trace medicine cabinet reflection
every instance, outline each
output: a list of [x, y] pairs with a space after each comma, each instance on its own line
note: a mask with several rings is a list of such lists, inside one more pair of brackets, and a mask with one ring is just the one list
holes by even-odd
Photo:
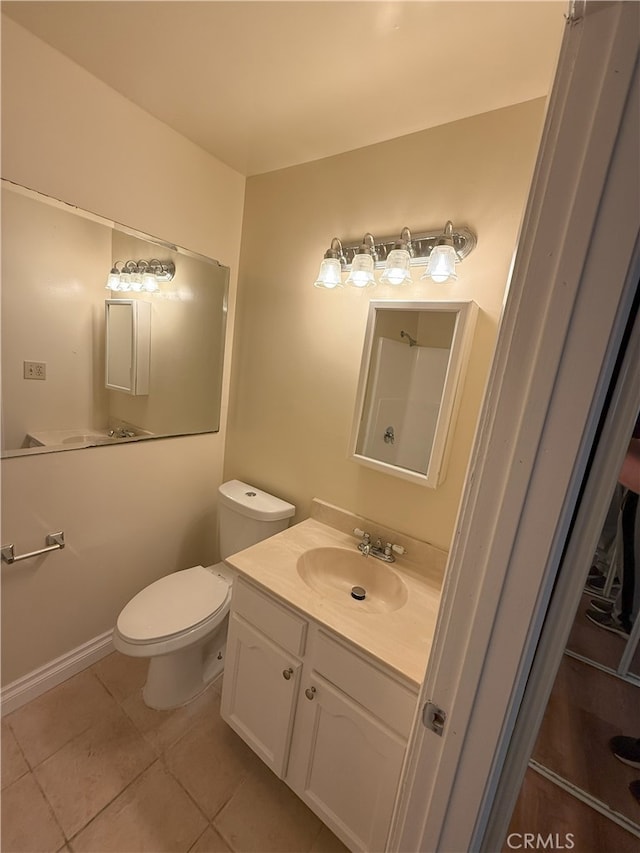
[[477, 305], [471, 300], [440, 302], [381, 300], [371, 302], [363, 351], [351, 439], [350, 457], [365, 466], [434, 488], [444, 480], [450, 443], [477, 316]]
[[105, 303], [105, 333], [106, 337], [105, 356], [105, 388], [141, 396], [149, 394], [149, 382], [152, 304], [148, 301], [128, 299], [107, 299]]
[[[16, 456], [219, 430], [229, 270], [213, 260], [4, 180], [2, 184], [2, 456]], [[151, 258], [176, 267], [172, 278], [160, 277], [157, 292], [137, 292], [106, 289], [107, 279], [116, 262]], [[39, 368], [28, 373], [29, 364]]]

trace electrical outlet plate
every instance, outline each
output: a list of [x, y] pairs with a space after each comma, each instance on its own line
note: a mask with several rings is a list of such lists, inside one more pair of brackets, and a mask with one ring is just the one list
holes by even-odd
[[46, 380], [46, 363], [31, 361], [24, 361], [23, 364], [24, 368], [24, 372], [23, 374], [25, 379]]

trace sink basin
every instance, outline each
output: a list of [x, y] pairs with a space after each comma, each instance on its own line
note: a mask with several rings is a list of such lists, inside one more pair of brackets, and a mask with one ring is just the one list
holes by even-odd
[[95, 434], [81, 434], [69, 436], [61, 440], [61, 444], [84, 444], [107, 443], [111, 443], [111, 438], [101, 433]]
[[[367, 557], [358, 552], [336, 547], [319, 547], [305, 552], [297, 561], [297, 570], [300, 577], [311, 589], [330, 600], [369, 612], [391, 612], [401, 607], [407, 602], [408, 592], [402, 579], [389, 565], [371, 556]], [[352, 596], [353, 587], [360, 587], [364, 592], [364, 598], [360, 598], [363, 592], [357, 591], [358, 599]]]

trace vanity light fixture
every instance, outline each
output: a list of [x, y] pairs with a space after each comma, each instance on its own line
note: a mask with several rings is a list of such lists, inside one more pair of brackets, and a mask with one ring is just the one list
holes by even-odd
[[454, 247], [453, 238], [453, 226], [451, 221], [448, 221], [445, 226], [442, 235], [438, 240], [431, 252], [426, 270], [421, 277], [421, 279], [430, 278], [437, 283], [444, 283], [444, 282], [457, 279], [457, 275], [455, 271], [455, 266], [458, 260], [458, 256]]
[[366, 233], [361, 244], [346, 243], [334, 236], [329, 249], [325, 254], [315, 286], [330, 289], [342, 287], [342, 273], [349, 272], [345, 284], [361, 288], [376, 285], [375, 269], [383, 269], [379, 283], [397, 286], [412, 283], [411, 266], [426, 266], [426, 270], [421, 279], [429, 278], [438, 283], [457, 279], [455, 265], [468, 256], [478, 243], [474, 233], [466, 227], [454, 227], [451, 221], [447, 221], [444, 229], [418, 233], [413, 236], [407, 227], [403, 228], [399, 237], [377, 240], [370, 232]]
[[411, 256], [413, 249], [411, 241], [411, 234], [408, 228], [404, 227], [401, 233], [400, 239], [396, 242], [394, 247], [387, 256], [385, 268], [379, 281], [383, 284], [388, 284], [396, 286], [413, 283], [411, 275]]
[[373, 235], [367, 232], [363, 237], [363, 241], [353, 259], [351, 266], [351, 270], [345, 284], [361, 288], [376, 285], [374, 269], [375, 264], [378, 259]]
[[343, 253], [341, 241], [337, 238], [333, 238], [330, 248], [326, 251], [320, 267], [319, 273], [314, 285], [321, 288], [332, 289], [336, 287], [342, 287], [342, 268], [346, 263]]
[[160, 291], [159, 283], [171, 281], [175, 274], [175, 264], [171, 261], [163, 262], [157, 259], [141, 260], [136, 261], [130, 260], [123, 262], [119, 261], [115, 262], [108, 276], [105, 289], [113, 291], [128, 292], [128, 291], [153, 293]]

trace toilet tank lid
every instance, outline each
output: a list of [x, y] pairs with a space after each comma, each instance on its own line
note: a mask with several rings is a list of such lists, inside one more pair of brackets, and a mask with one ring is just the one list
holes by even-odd
[[295, 506], [246, 483], [236, 480], [232, 480], [220, 485], [219, 490], [219, 497], [222, 504], [249, 518], [272, 521], [288, 518], [295, 514]]

